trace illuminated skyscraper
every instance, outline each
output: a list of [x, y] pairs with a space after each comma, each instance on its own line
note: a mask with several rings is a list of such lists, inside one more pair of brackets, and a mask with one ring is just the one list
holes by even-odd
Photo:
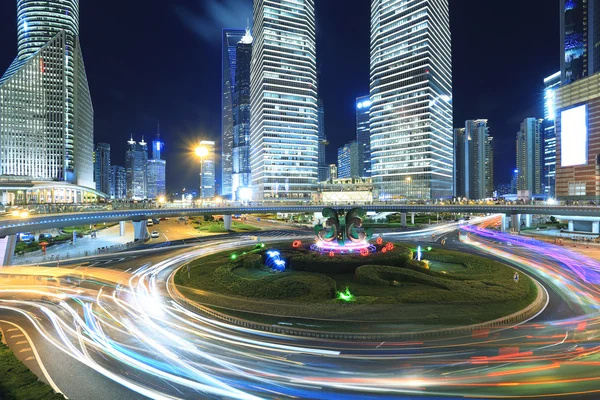
[[310, 200], [317, 186], [318, 172], [318, 108], [316, 51], [314, 0], [291, 1], [287, 0], [254, 0], [254, 38], [251, 73], [251, 165], [253, 200]]
[[325, 120], [324, 116], [325, 112], [324, 107], [322, 100], [319, 100], [318, 105], [318, 172], [318, 178], [319, 182], [327, 180], [328, 173], [329, 167], [326, 161], [326, 147], [328, 143], [325, 131]]
[[233, 155], [234, 127], [234, 99], [236, 88], [237, 52], [237, 46], [246, 33], [246, 30], [240, 29], [224, 29], [222, 41], [222, 120], [221, 155], [221, 194], [229, 198], [232, 194]]
[[560, 78], [561, 76], [560, 71], [544, 79], [544, 130], [543, 135], [544, 177], [543, 181], [544, 193], [551, 198], [555, 197], [556, 154], [555, 108], [556, 96], [556, 91], [560, 84]]
[[433, 199], [452, 197], [453, 162], [451, 41], [450, 33], [448, 0], [371, 0], [371, 55], [370, 88], [371, 172], [374, 188], [374, 197], [381, 200], [401, 198], [410, 194], [412, 198]]
[[24, 179], [65, 181], [94, 189], [93, 152], [93, 110], [79, 40], [79, 0], [49, 0], [45, 1], [17, 0], [18, 55], [0, 80], [0, 171], [0, 175], [18, 176]]
[[127, 199], [127, 177], [126, 170], [123, 166], [115, 165], [111, 165], [111, 173], [110, 177], [111, 187], [110, 197], [113, 199]]
[[111, 169], [110, 150], [110, 145], [106, 143], [97, 143], [94, 155], [94, 177], [96, 188], [97, 190], [110, 196], [110, 173]]
[[455, 164], [454, 168], [455, 178], [454, 189], [456, 197], [465, 197], [469, 199], [476, 200], [488, 198], [493, 196], [494, 187], [493, 182], [493, 158], [492, 137], [490, 137], [486, 119], [479, 119], [477, 120], [467, 120], [464, 128], [454, 129], [454, 144]]
[[157, 135], [157, 137], [152, 143], [152, 158], [147, 160], [147, 198], [152, 199], [156, 199], [166, 194], [166, 160], [161, 159], [161, 154], [164, 144], [160, 139], [160, 135]]
[[199, 198], [212, 198], [216, 196], [215, 157], [215, 141], [201, 141], [200, 146], [206, 149], [206, 155], [202, 157], [201, 162], [200, 189]]
[[540, 195], [542, 192], [542, 128], [543, 120], [534, 118], [526, 118], [521, 125], [520, 131], [517, 134], [517, 139], [516, 143], [517, 151], [517, 167], [518, 173], [517, 186], [517, 190], [522, 191], [527, 191], [529, 196]]
[[370, 131], [370, 127], [369, 123], [371, 102], [369, 96], [364, 96], [356, 99], [356, 130], [357, 142], [363, 146], [364, 158], [364, 171], [361, 177], [371, 177], [371, 154]]
[[126, 171], [127, 189], [127, 199], [140, 200], [147, 198], [147, 169], [148, 151], [147, 144], [142, 138], [142, 141], [138, 143], [131, 138], [128, 142], [129, 148], [126, 154], [126, 163], [125, 167]]
[[349, 142], [342, 147], [338, 149], [338, 161], [337, 178], [343, 179], [344, 178], [361, 178], [364, 171], [364, 149], [362, 145], [356, 141]]

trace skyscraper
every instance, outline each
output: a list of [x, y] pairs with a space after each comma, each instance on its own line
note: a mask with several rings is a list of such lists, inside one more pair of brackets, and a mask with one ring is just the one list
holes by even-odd
[[555, 197], [556, 154], [555, 108], [556, 96], [556, 91], [560, 84], [560, 71], [544, 79], [544, 130], [543, 135], [544, 177], [543, 181], [544, 193], [551, 198]]
[[234, 106], [233, 104], [236, 86], [237, 52], [237, 46], [246, 33], [246, 30], [240, 29], [223, 29], [222, 46], [222, 120], [221, 153], [221, 194], [229, 198], [232, 194], [233, 152], [234, 130]]
[[200, 179], [200, 192], [199, 194], [200, 198], [211, 198], [215, 197], [216, 193], [215, 159], [215, 141], [201, 141], [200, 146], [206, 149], [206, 155], [201, 157], [200, 164], [201, 164]]
[[238, 201], [250, 193], [251, 176], [250, 171], [250, 74], [253, 38], [248, 30], [244, 36], [236, 45], [236, 59], [235, 84], [233, 100], [233, 144], [232, 148], [233, 158], [232, 187], [232, 198]]
[[409, 191], [411, 197], [426, 199], [438, 199], [452, 196], [453, 160], [451, 47], [448, 0], [371, 0], [371, 60], [370, 83], [371, 174], [374, 187], [374, 197], [380, 199], [392, 199], [406, 196]]
[[369, 96], [364, 96], [356, 99], [356, 140], [363, 146], [364, 156], [364, 168], [363, 177], [371, 177], [371, 153], [370, 130], [369, 120], [370, 116], [371, 101]]
[[93, 110], [79, 40], [79, 0], [51, 0], [39, 2], [28, 0], [17, 0], [18, 55], [0, 80], [0, 171], [0, 175], [10, 175], [32, 180], [58, 180], [94, 189], [93, 152]]
[[318, 174], [318, 105], [314, 0], [293, 1], [285, 0], [254, 0], [254, 37], [251, 76], [251, 165], [253, 200], [310, 200], [317, 184]]
[[324, 116], [325, 114], [323, 102], [319, 98], [318, 105], [318, 178], [319, 182], [327, 180], [328, 171], [329, 167], [326, 161], [326, 147], [328, 143], [325, 131], [325, 120]]
[[97, 190], [110, 196], [110, 173], [111, 169], [110, 150], [110, 145], [106, 143], [97, 143], [94, 155], [94, 177], [96, 188]]
[[455, 196], [476, 200], [492, 197], [494, 189], [493, 180], [493, 156], [492, 139], [489, 135], [489, 131], [486, 118], [476, 120], [467, 120], [464, 128], [454, 129], [455, 177]]
[[600, 70], [600, 50], [596, 48], [600, 40], [600, 0], [560, 0], [560, 34], [561, 44], [560, 48], [561, 56], [561, 82], [565, 84], [594, 74]]
[[152, 143], [152, 158], [147, 160], [147, 198], [152, 199], [156, 199], [166, 194], [166, 161], [161, 158], [161, 154], [164, 144], [160, 139], [160, 135], [157, 135], [157, 137]]
[[337, 177], [341, 179], [346, 178], [361, 178], [364, 171], [364, 149], [362, 145], [356, 141], [349, 142], [342, 147], [338, 149], [338, 162]]
[[529, 196], [542, 194], [542, 128], [543, 120], [534, 118], [526, 118], [521, 125], [520, 131], [517, 134], [517, 167], [518, 173], [517, 186], [517, 190], [522, 191], [527, 191]]
[[127, 199], [140, 200], [147, 198], [147, 167], [148, 153], [147, 144], [142, 138], [142, 141], [138, 143], [131, 138], [128, 142], [129, 148], [126, 154], [126, 163]]
[[116, 165], [111, 166], [111, 173], [110, 177], [111, 187], [110, 197], [113, 199], [127, 199], [127, 178], [126, 169], [122, 166]]

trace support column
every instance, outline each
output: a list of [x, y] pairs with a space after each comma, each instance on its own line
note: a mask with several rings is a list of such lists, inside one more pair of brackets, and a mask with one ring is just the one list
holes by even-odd
[[145, 240], [146, 239], [148, 235], [147, 226], [147, 219], [143, 219], [145, 220], [137, 221], [132, 221], [134, 229], [134, 240], [136, 241], [141, 240]]
[[16, 235], [9, 235], [4, 237], [0, 237], [0, 268], [3, 266], [7, 266], [11, 265], [15, 249], [17, 239]]
[[411, 224], [414, 225], [415, 223], [415, 214], [413, 211], [411, 214]]
[[500, 231], [502, 232], [506, 232], [507, 230], [508, 225], [509, 221], [506, 214], [502, 214], [501, 216]]
[[592, 233], [600, 234], [600, 222], [596, 221], [597, 222], [592, 222]]
[[532, 222], [532, 215], [530, 214], [526, 214], [524, 215], [525, 223], [525, 227], [527, 228], [531, 228]]
[[520, 228], [521, 216], [520, 214], [515, 214], [511, 215], [511, 230], [515, 232], [520, 232]]
[[574, 227], [574, 223], [573, 221], [569, 221], [568, 224], [568, 231], [573, 232], [575, 230]]
[[232, 215], [224, 215], [223, 218], [224, 222], [224, 226], [225, 230], [229, 230], [228, 231], [232, 229]]
[[120, 236], [125, 236], [125, 223], [127, 222], [123, 221], [120, 221], [119, 224], [120, 232]]
[[407, 226], [407, 214], [406, 212], [402, 212], [401, 215], [401, 226], [402, 228], [406, 228]]

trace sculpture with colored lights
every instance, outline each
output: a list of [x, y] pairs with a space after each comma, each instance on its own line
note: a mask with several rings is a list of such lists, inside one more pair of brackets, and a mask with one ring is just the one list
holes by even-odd
[[280, 253], [277, 251], [268, 251], [266, 252], [267, 256], [267, 259], [265, 263], [266, 266], [276, 271], [281, 272], [285, 271], [285, 265], [286, 265], [285, 261], [280, 258]]
[[366, 214], [364, 210], [360, 208], [356, 208], [349, 210], [345, 215], [340, 216], [336, 210], [329, 208], [325, 208], [322, 212], [325, 219], [325, 223], [316, 225], [314, 229], [316, 235], [317, 241], [311, 248], [315, 251], [333, 253], [359, 253], [365, 255], [361, 250], [366, 249], [370, 252], [375, 252], [375, 247], [368, 242], [372, 235], [371, 231], [363, 229], [362, 224], [362, 220]]
[[345, 288], [347, 289], [343, 292], [337, 292], [337, 299], [342, 300], [347, 302], [351, 302], [355, 300], [355, 298], [353, 294], [350, 291], [348, 287]]

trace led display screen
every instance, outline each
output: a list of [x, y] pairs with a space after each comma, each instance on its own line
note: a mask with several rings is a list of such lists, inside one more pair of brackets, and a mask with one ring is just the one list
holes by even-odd
[[588, 142], [587, 111], [587, 106], [583, 105], [562, 111], [561, 116], [561, 167], [583, 165], [587, 164]]

